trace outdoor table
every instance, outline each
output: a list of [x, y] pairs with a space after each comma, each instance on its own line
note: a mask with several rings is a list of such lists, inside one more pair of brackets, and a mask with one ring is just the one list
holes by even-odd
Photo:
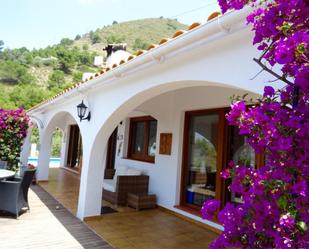
[[15, 174], [15, 172], [13, 171], [2, 169], [0, 169], [0, 180], [10, 177], [14, 176]]

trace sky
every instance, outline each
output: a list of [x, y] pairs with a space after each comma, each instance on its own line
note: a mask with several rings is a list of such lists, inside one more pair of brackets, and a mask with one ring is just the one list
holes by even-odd
[[0, 6], [1, 10], [0, 21], [0, 40], [4, 41], [6, 47], [12, 48], [27, 47], [28, 49], [41, 48], [58, 43], [62, 38], [66, 37], [74, 39], [77, 34], [83, 34], [101, 27], [112, 24], [114, 20], [120, 22], [144, 18], [158, 17], [162, 16], [168, 18], [177, 18], [181, 23], [190, 24], [196, 21], [205, 22], [210, 14], [214, 11], [219, 10], [216, 0], [152, 0], [154, 1], [140, 0], [2, 0]]

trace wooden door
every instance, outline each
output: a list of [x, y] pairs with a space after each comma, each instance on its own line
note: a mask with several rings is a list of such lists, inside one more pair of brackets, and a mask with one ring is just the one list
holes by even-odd
[[70, 126], [69, 139], [68, 156], [67, 159], [67, 167], [73, 169], [77, 169], [81, 167], [82, 149], [82, 146], [80, 133], [78, 125], [72, 125]]
[[115, 167], [115, 161], [117, 146], [117, 140], [118, 128], [116, 128], [111, 135], [108, 141], [108, 145], [106, 159], [105, 178], [111, 178], [111, 177], [113, 174]]

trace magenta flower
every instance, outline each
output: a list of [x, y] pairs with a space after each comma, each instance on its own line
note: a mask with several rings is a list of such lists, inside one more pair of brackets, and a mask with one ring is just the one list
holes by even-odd
[[[262, 53], [261, 60], [267, 66], [278, 66], [284, 80], [288, 79], [289, 83], [283, 89], [277, 90], [270, 86], [265, 86], [263, 96], [256, 105], [246, 107], [247, 101], [238, 99], [231, 106], [231, 110], [226, 116], [229, 124], [237, 126], [242, 134], [248, 137], [247, 141], [257, 153], [262, 153], [265, 157], [265, 164], [258, 169], [250, 168], [244, 165], [231, 165], [220, 174], [224, 178], [232, 177], [232, 182], [229, 189], [242, 197], [243, 203], [235, 205], [228, 202], [218, 214], [218, 218], [224, 227], [222, 234], [211, 244], [209, 248], [251, 248], [262, 249], [279, 248], [308, 248], [309, 242], [309, 214], [308, 210], [309, 204], [309, 80], [309, 35], [308, 31], [309, 21], [308, 15], [309, 11], [308, 1], [302, 0], [294, 0], [286, 1], [282, 0], [264, 1], [243, 0], [219, 0], [223, 13], [231, 9], [240, 9], [246, 4], [252, 4], [255, 8], [247, 18], [247, 22], [251, 25], [254, 32], [253, 42]], [[212, 200], [204, 203], [202, 210], [203, 217], [211, 219], [220, 206], [219, 201]]]
[[19, 162], [19, 157], [24, 138], [26, 137], [29, 124], [29, 119], [24, 109], [10, 110], [6, 110], [0, 109], [0, 152], [0, 159], [8, 161], [9, 167], [14, 170], [17, 169]]
[[205, 219], [211, 220], [214, 217], [216, 210], [217, 212], [220, 207], [220, 204], [221, 202], [217, 200], [209, 200], [205, 202], [204, 203], [201, 210], [202, 216]]
[[275, 93], [275, 91], [273, 87], [269, 86], [265, 86], [264, 89], [264, 95], [262, 96], [267, 97], [273, 97]]
[[295, 223], [295, 218], [293, 217], [288, 213], [289, 214], [285, 214], [280, 217], [279, 223], [283, 228], [287, 228], [290, 229], [294, 227]]

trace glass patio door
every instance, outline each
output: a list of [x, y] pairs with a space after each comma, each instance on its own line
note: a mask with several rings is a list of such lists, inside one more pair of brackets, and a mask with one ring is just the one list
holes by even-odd
[[220, 113], [213, 112], [211, 113], [189, 113], [186, 118], [187, 134], [185, 136], [186, 150], [184, 173], [184, 186], [183, 190], [184, 200], [185, 203], [200, 208], [205, 200], [216, 198], [216, 191], [218, 186], [217, 177], [217, 173], [222, 168], [218, 166], [220, 154], [219, 152], [220, 148], [219, 126], [220, 128]]

